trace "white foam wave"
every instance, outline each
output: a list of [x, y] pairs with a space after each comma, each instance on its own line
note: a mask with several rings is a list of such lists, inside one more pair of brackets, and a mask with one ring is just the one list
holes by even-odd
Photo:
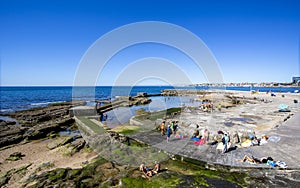
[[39, 103], [31, 103], [30, 106], [42, 106], [50, 104], [52, 102], [43, 102]]
[[56, 101], [54, 102], [45, 102], [35, 103], [31, 103], [30, 106], [45, 106], [51, 104], [59, 103], [63, 102], [67, 102], [65, 101]]
[[13, 112], [13, 110], [11, 109], [0, 109], [0, 112], [5, 113], [9, 112]]

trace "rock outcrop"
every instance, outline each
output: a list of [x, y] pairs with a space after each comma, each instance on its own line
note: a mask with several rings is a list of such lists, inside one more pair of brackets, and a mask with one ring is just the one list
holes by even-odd
[[81, 101], [75, 102], [68, 102], [58, 103], [45, 107], [41, 108], [37, 108], [28, 110], [15, 112], [9, 115], [13, 118], [18, 122], [12, 121], [8, 121], [0, 120], [0, 148], [6, 146], [18, 143], [25, 139], [33, 140], [34, 139], [39, 139], [47, 136], [51, 132], [57, 132], [62, 130], [73, 125], [74, 121], [69, 115], [69, 108], [76, 106], [85, 105], [85, 102]]
[[0, 147], [1, 147], [17, 143], [23, 140], [23, 135], [27, 129], [20, 126], [14, 125], [17, 123], [8, 121], [0, 120]]
[[9, 115], [14, 118], [24, 127], [32, 127], [38, 124], [44, 123], [45, 122], [58, 121], [65, 118], [65, 117], [69, 115], [69, 111], [68, 110], [72, 107], [77, 106], [81, 106], [86, 104], [87, 103], [82, 101], [79, 101], [75, 102], [70, 102], [56, 103], [46, 107], [40, 108], [36, 108], [23, 111], [19, 111], [11, 114]]

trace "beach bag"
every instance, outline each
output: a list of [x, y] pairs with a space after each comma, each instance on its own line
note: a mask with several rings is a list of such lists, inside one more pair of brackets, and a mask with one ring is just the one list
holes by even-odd
[[285, 162], [281, 161], [277, 161], [276, 164], [278, 166], [281, 168], [287, 168], [288, 167]]

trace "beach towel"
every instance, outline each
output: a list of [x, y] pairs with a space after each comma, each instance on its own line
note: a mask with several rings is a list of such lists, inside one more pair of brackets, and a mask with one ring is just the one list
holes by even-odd
[[201, 145], [205, 144], [205, 140], [204, 139], [199, 139], [201, 140], [195, 142], [193, 143], [197, 145]]
[[280, 141], [280, 137], [278, 136], [270, 136], [268, 139], [268, 141], [275, 142], [275, 143]]
[[200, 140], [199, 138], [194, 137], [190, 139], [193, 141], [197, 141], [196, 142]]
[[251, 145], [251, 140], [248, 139], [240, 144], [242, 145], [240, 146], [245, 147], [250, 147]]
[[222, 142], [219, 142], [216, 149], [219, 150], [223, 150], [224, 148], [224, 146]]
[[182, 135], [176, 135], [175, 138], [182, 139], [186, 138], [186, 136]]
[[[219, 142], [216, 149], [218, 150], [222, 150], [222, 152], [224, 148], [224, 144], [221, 142]], [[231, 147], [231, 143], [229, 142], [227, 145], [227, 150]]]

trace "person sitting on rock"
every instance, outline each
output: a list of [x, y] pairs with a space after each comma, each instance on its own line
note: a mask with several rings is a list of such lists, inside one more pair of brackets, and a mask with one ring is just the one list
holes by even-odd
[[259, 142], [259, 145], [263, 145], [267, 143], [268, 143], [267, 139], [268, 141], [268, 136], [267, 135], [263, 135]]
[[192, 138], [199, 138], [200, 133], [199, 130], [195, 130], [195, 131], [192, 136]]

